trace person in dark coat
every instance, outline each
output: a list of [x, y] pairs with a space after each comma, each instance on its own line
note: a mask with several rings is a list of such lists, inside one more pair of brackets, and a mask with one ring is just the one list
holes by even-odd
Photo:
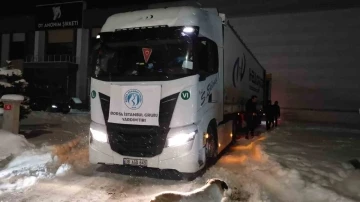
[[246, 135], [246, 139], [249, 139], [249, 132], [253, 138], [254, 136], [254, 132], [256, 125], [256, 120], [257, 112], [256, 108], [257, 102], [257, 96], [252, 96], [251, 99], [248, 100], [246, 104], [246, 116], [247, 128], [248, 130]]
[[269, 100], [265, 108], [266, 123], [266, 127], [268, 131], [269, 129], [274, 127], [274, 107], [271, 102], [271, 100]]
[[278, 118], [280, 118], [280, 108], [278, 102], [279, 101], [275, 101], [274, 105], [273, 106], [274, 113], [275, 127], [277, 127], [278, 123]]

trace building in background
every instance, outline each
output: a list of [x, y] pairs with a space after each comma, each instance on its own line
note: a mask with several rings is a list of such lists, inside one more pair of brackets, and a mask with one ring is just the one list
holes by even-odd
[[[358, 71], [359, 63], [357, 59], [359, 53], [360, 15], [359, 3], [353, 5], [348, 2], [352, 0], [337, 1], [330, 5], [318, 6], [321, 0], [316, 0], [308, 3], [300, 1], [295, 3], [283, 0], [259, 1], [249, 1], [229, 0], [221, 2], [200, 0], [204, 7], [217, 7], [230, 18], [234, 27], [262, 65], [272, 73], [272, 92], [269, 92], [273, 100], [278, 100], [284, 110], [288, 110], [290, 115], [298, 119], [306, 120], [317, 116], [316, 121], [332, 120], [357, 121], [359, 116], [359, 100], [360, 102]], [[75, 96], [86, 102], [89, 95], [89, 76], [92, 71], [88, 65], [91, 58], [91, 52], [96, 42], [96, 37], [105, 21], [111, 14], [141, 9], [171, 6], [168, 3], [164, 4], [128, 6], [119, 8], [87, 9], [86, 4], [82, 2], [47, 5], [34, 7], [36, 16], [17, 16], [0, 19], [1, 47], [1, 63], [4, 64], [7, 59], [21, 59], [17, 64], [23, 64], [24, 72], [26, 78], [30, 84], [62, 86], [69, 96]], [[184, 4], [198, 5], [192, 1]], [[176, 2], [172, 5], [184, 5]], [[322, 8], [327, 10], [318, 11]]]
[[119, 11], [116, 9], [104, 11], [94, 10], [86, 10], [86, 2], [73, 2], [67, 3], [43, 5], [39, 5], [34, 8], [36, 15], [32, 16], [21, 16], [5, 18], [0, 21], [1, 45], [1, 65], [5, 65], [7, 60], [13, 60], [20, 61], [25, 76], [30, 85], [30, 96], [54, 96], [53, 92], [62, 92], [64, 96], [77, 97], [86, 102], [88, 101], [89, 78], [90, 72], [88, 62], [89, 62], [92, 48], [96, 43], [96, 36], [100, 32], [100, 28], [108, 16]]

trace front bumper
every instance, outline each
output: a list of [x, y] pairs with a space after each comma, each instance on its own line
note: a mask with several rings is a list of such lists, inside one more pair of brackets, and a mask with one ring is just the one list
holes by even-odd
[[[194, 173], [200, 170], [204, 166], [205, 162], [205, 151], [202, 145], [201, 141], [202, 135], [196, 134], [194, 139], [184, 144], [179, 146], [169, 147], [164, 148], [161, 154], [153, 157], [138, 157], [124, 156], [117, 153], [112, 150], [108, 142], [100, 142], [91, 137], [90, 133], [89, 159], [91, 163], [96, 164], [103, 163], [101, 164], [118, 165], [123, 165], [123, 158], [140, 159], [147, 159], [147, 167], [153, 168], [164, 169], [168, 169], [175, 170], [182, 173]], [[191, 130], [197, 126], [192, 125], [180, 128], [172, 129], [171, 128], [167, 136], [169, 138], [174, 136], [179, 131], [187, 131]], [[93, 122], [90, 127], [107, 134], [106, 127], [105, 125], [97, 124]]]

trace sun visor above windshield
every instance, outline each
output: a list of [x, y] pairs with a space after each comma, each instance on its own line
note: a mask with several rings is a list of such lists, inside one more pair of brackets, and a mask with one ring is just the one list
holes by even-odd
[[100, 33], [100, 39], [102, 42], [106, 42], [113, 41], [111, 42], [129, 41], [127, 42], [142, 40], [153, 40], [176, 39], [185, 38], [190, 39], [199, 35], [199, 27], [190, 27], [184, 26], [176, 27], [158, 26], [156, 27], [134, 28], [119, 29], [114, 32], [108, 32]]

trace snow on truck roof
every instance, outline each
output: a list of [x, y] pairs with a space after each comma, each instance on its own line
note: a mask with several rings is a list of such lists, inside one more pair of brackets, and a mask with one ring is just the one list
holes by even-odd
[[192, 7], [170, 7], [168, 8], [163, 8], [142, 10], [115, 14], [109, 17], [106, 21], [101, 30], [101, 32], [114, 32], [117, 30], [123, 29], [144, 27], [165, 26], [173, 27], [176, 26], [200, 26], [200, 35], [207, 37], [217, 42], [222, 42], [222, 37], [220, 32], [213, 32], [215, 26], [221, 26], [222, 20], [218, 13], [212, 9], [203, 9]]

